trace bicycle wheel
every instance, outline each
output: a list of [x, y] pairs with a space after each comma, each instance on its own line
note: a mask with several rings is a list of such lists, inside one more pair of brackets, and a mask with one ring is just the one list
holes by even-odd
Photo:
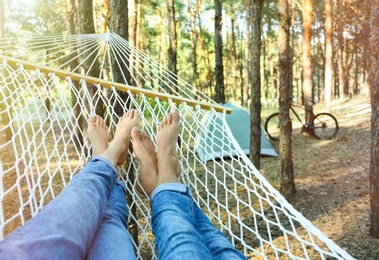
[[332, 114], [326, 113], [321, 113], [316, 115], [313, 121], [314, 127], [314, 136], [318, 139], [326, 140], [335, 137], [339, 129], [339, 126], [337, 120]]
[[279, 113], [274, 113], [268, 117], [265, 123], [265, 130], [267, 134], [270, 139], [275, 141], [279, 140], [280, 132], [279, 117]]

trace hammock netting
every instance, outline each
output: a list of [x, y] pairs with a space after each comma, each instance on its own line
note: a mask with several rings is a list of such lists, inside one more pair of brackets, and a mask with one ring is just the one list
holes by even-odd
[[[40, 37], [24, 39], [0, 39], [0, 201], [0, 239], [4, 237], [38, 213], [51, 200], [57, 196], [89, 159], [91, 148], [85, 133], [87, 118], [94, 113], [101, 113], [108, 125], [111, 137], [119, 116], [134, 107], [142, 112], [140, 128], [149, 134], [155, 143], [156, 127], [175, 102], [181, 116], [180, 128], [179, 157], [182, 168], [181, 181], [192, 189], [195, 201], [216, 226], [229, 238], [236, 248], [249, 258], [258, 259], [348, 259], [352, 257], [327, 237], [288, 203], [282, 195], [270, 185], [249, 160], [239, 146], [226, 123], [225, 116], [230, 112], [219, 106], [189, 84], [166, 69], [113, 32], [102, 34]], [[157, 259], [157, 254], [151, 227], [151, 213], [149, 201], [135, 190], [139, 164], [130, 150], [127, 163], [119, 168], [120, 178], [124, 180], [128, 189], [127, 203], [129, 208], [129, 230], [133, 238], [138, 259]], [[195, 146], [204, 145], [204, 151], [210, 151], [216, 143], [237, 155], [202, 162], [196, 153]], [[200, 136], [223, 136], [212, 144], [199, 141]], [[220, 119], [205, 123], [201, 120], [210, 113]], [[211, 129], [207, 124], [215, 124]]]

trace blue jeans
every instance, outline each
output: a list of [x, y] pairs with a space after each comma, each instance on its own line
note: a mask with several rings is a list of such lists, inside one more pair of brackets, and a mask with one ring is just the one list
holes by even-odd
[[0, 244], [0, 259], [83, 259], [87, 257], [91, 259], [104, 259], [102, 255], [125, 259], [136, 259], [130, 236], [127, 230], [127, 215], [125, 197], [125, 187], [123, 183], [115, 180], [118, 174], [116, 168], [112, 166], [110, 162], [100, 157], [94, 157], [72, 180], [68, 186], [53, 200], [47, 205], [32, 219], [6, 237]]
[[[94, 157], [59, 195], [47, 205], [33, 218], [25, 224], [7, 236], [0, 244], [0, 259], [96, 259], [136, 259], [130, 235], [127, 229], [127, 211], [125, 199], [125, 184], [116, 180], [117, 171], [106, 159], [99, 157]], [[152, 192], [151, 199], [153, 231], [156, 237], [156, 244], [160, 259], [183, 259], [187, 257], [191, 259], [247, 259], [240, 252], [235, 249], [227, 238], [214, 226], [193, 201], [190, 189], [185, 185], [177, 183], [167, 183], [159, 186]]]
[[153, 192], [150, 197], [151, 203], [153, 232], [156, 237], [156, 245], [160, 259], [235, 259], [247, 259], [242, 253], [235, 249], [231, 243], [222, 232], [217, 229], [194, 202], [190, 188], [182, 184], [176, 183], [166, 183], [158, 186]]

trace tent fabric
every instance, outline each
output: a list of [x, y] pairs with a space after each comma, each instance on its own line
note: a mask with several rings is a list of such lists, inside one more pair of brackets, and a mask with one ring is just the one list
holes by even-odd
[[[218, 115], [213, 111], [208, 112], [203, 118], [201, 122], [201, 126], [195, 141], [195, 149], [200, 159], [204, 162], [214, 159], [236, 156], [240, 153], [238, 147], [235, 147], [236, 141], [245, 155], [249, 155], [250, 137], [250, 113], [242, 108], [236, 105], [226, 103], [221, 105], [231, 109], [233, 113], [225, 115], [227, 126], [223, 123], [223, 117]], [[263, 127], [261, 127], [261, 149], [260, 153], [263, 155], [278, 156], [264, 132]], [[233, 136], [231, 137], [225, 132], [231, 132]]]

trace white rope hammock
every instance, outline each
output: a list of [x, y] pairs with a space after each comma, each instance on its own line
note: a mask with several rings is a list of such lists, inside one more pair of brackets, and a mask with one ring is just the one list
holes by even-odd
[[[114, 33], [110, 32], [106, 34], [38, 37], [27, 39], [0, 39], [0, 109], [0, 208], [0, 233], [1, 239], [31, 218], [69, 183], [74, 174], [78, 173], [89, 158], [87, 141], [81, 146], [78, 135], [86, 135], [78, 125], [101, 105], [105, 106], [104, 117], [109, 125], [109, 132], [114, 131], [117, 116], [114, 107], [119, 104], [125, 113], [131, 106], [143, 112], [140, 127], [155, 139], [155, 129], [159, 122], [170, 109], [170, 103], [177, 103], [182, 119], [180, 125], [180, 160], [183, 170], [181, 180], [191, 187], [196, 202], [210, 218], [228, 237], [236, 247], [249, 258], [268, 259], [349, 259], [353, 258], [323, 234], [288, 203], [266, 180], [255, 168], [238, 145], [225, 121], [225, 114], [230, 112], [219, 106], [183, 80], [177, 77]], [[150, 220], [151, 214], [148, 200], [134, 190], [136, 180], [127, 177], [130, 170], [138, 171], [138, 165], [130, 153], [131, 162], [128, 166], [120, 168], [121, 176], [126, 183], [130, 194], [129, 206], [131, 227], [134, 231], [135, 245], [138, 259], [157, 259]], [[238, 156], [202, 162], [195, 153], [194, 144], [199, 142], [198, 133], [202, 132], [209, 136], [218, 136], [209, 130], [221, 132], [223, 148], [234, 151]], [[208, 112], [221, 119], [207, 123], [218, 124], [209, 129], [200, 122]], [[115, 83], [112, 72], [121, 69], [121, 77], [126, 84]], [[127, 91], [127, 100], [120, 99], [120, 92], [115, 90]], [[76, 113], [75, 106], [79, 108], [80, 113]], [[72, 104], [73, 99], [77, 100], [76, 104]]]

